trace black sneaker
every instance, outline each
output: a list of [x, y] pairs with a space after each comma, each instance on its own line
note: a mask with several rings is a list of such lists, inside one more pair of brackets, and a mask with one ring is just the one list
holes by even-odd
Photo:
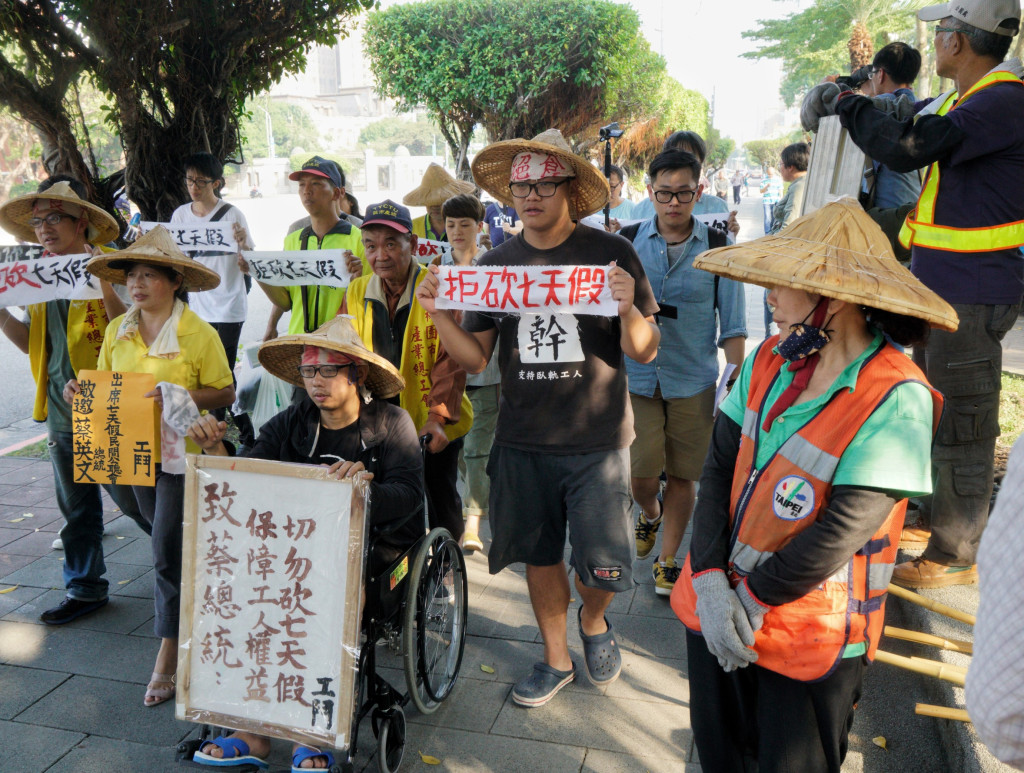
[[52, 625], [59, 625], [67, 623], [103, 607], [109, 602], [108, 598], [95, 601], [84, 601], [65, 597], [59, 605], [42, 613], [39, 618], [44, 623]]

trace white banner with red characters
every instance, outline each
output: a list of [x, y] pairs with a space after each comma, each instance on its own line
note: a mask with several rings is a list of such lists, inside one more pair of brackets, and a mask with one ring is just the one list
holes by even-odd
[[84, 269], [92, 255], [78, 254], [35, 258], [0, 264], [0, 307], [21, 306], [61, 299], [90, 300], [101, 298], [98, 282]]
[[565, 266], [448, 266], [440, 266], [440, 285], [436, 304], [438, 308], [480, 311], [497, 311], [516, 314], [583, 314], [601, 316], [617, 316], [617, 303], [612, 297], [608, 282], [610, 267], [597, 265]]
[[450, 247], [449, 243], [440, 241], [423, 238], [418, 238], [416, 246], [413, 256], [420, 264], [428, 264], [438, 257], [446, 250]]

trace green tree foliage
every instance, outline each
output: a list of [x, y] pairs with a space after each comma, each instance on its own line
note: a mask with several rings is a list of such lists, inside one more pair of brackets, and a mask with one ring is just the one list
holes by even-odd
[[711, 170], [716, 171], [724, 167], [735, 149], [737, 143], [732, 139], [721, 135], [717, 128], [711, 127], [705, 137], [707, 145], [707, 154], [704, 166], [710, 175]]
[[75, 134], [68, 96], [71, 85], [86, 73], [111, 102], [110, 120], [123, 144], [127, 163], [125, 182], [146, 219], [165, 219], [186, 198], [179, 158], [194, 150], [207, 150], [228, 161], [240, 150], [239, 122], [245, 100], [305, 66], [307, 48], [313, 43], [330, 44], [348, 28], [351, 15], [372, 5], [372, 0], [290, 0], [286, 3], [263, 0], [236, 0], [230, 3], [197, 0], [2, 0], [0, 15], [0, 104], [28, 121], [40, 134], [46, 171], [71, 173], [95, 187], [101, 171], [86, 161]]
[[866, 29], [875, 50], [895, 38], [914, 44], [915, 10], [928, 4], [929, 0], [816, 0], [809, 7], [780, 19], [759, 20], [757, 29], [745, 31], [742, 37], [758, 42], [758, 49], [742, 55], [750, 59], [776, 59], [782, 61], [784, 77], [779, 90], [787, 106], [793, 106], [805, 91], [829, 74], [850, 74], [852, 55], [863, 56], [862, 37]]
[[789, 138], [778, 138], [764, 139], [745, 142], [744, 148], [757, 164], [764, 168], [778, 166], [781, 152], [787, 145], [791, 144]]
[[264, 158], [269, 156], [267, 129], [267, 112], [269, 112], [275, 152], [276, 157], [288, 157], [296, 147], [305, 149], [318, 146], [321, 140], [320, 133], [308, 111], [299, 106], [261, 98], [248, 101], [245, 107], [246, 116], [241, 124], [242, 145], [248, 156]]
[[398, 5], [370, 14], [363, 39], [380, 95], [395, 99], [404, 110], [423, 104], [437, 123], [454, 156], [458, 175], [468, 177], [467, 149], [475, 124], [483, 124], [492, 140], [533, 136], [553, 126], [566, 136], [584, 140], [606, 121], [631, 122], [644, 107], [655, 102], [665, 62], [653, 53], [642, 36], [637, 13], [630, 7], [606, 0], [521, 0], [512, 4], [497, 0], [429, 0], [418, 3]]
[[392, 153], [400, 146], [406, 147], [412, 155], [431, 155], [439, 146], [443, 155], [443, 145], [444, 139], [436, 125], [428, 120], [411, 121], [395, 117], [386, 117], [370, 124], [359, 134], [359, 143], [381, 153]]

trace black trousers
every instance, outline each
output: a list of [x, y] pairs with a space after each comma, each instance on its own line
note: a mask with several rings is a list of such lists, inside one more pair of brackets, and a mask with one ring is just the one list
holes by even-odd
[[855, 705], [859, 699], [866, 660], [863, 656], [844, 659], [831, 675], [818, 682], [800, 682], [754, 664], [727, 674], [707, 649], [703, 637], [686, 631], [690, 692], [691, 722], [702, 769], [706, 773], [839, 773], [848, 748], [848, 735], [853, 722]]
[[[236, 363], [238, 354], [238, 346], [242, 329], [244, 323], [239, 322], [235, 323], [210, 323], [217, 333], [225, 350], [229, 366], [232, 371], [233, 386], [237, 387], [237, 382], [234, 376], [234, 367]], [[248, 414], [243, 414], [232, 417], [240, 433], [240, 441], [243, 446], [251, 447], [254, 443], [254, 431]], [[220, 408], [211, 411], [219, 421], [225, 421], [227, 408]]]
[[428, 504], [428, 518], [430, 528], [441, 527], [445, 528], [457, 539], [461, 538], [464, 530], [464, 523], [462, 515], [462, 501], [457, 489], [458, 461], [464, 439], [460, 437], [452, 441], [439, 453], [426, 452], [424, 462], [425, 485]]

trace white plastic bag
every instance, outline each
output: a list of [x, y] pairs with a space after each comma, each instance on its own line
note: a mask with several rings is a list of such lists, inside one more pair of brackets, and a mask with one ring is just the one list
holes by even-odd
[[261, 380], [255, 403], [251, 413], [251, 417], [254, 433], [258, 436], [261, 427], [275, 415], [289, 406], [291, 402], [293, 387], [286, 382], [264, 371]]

